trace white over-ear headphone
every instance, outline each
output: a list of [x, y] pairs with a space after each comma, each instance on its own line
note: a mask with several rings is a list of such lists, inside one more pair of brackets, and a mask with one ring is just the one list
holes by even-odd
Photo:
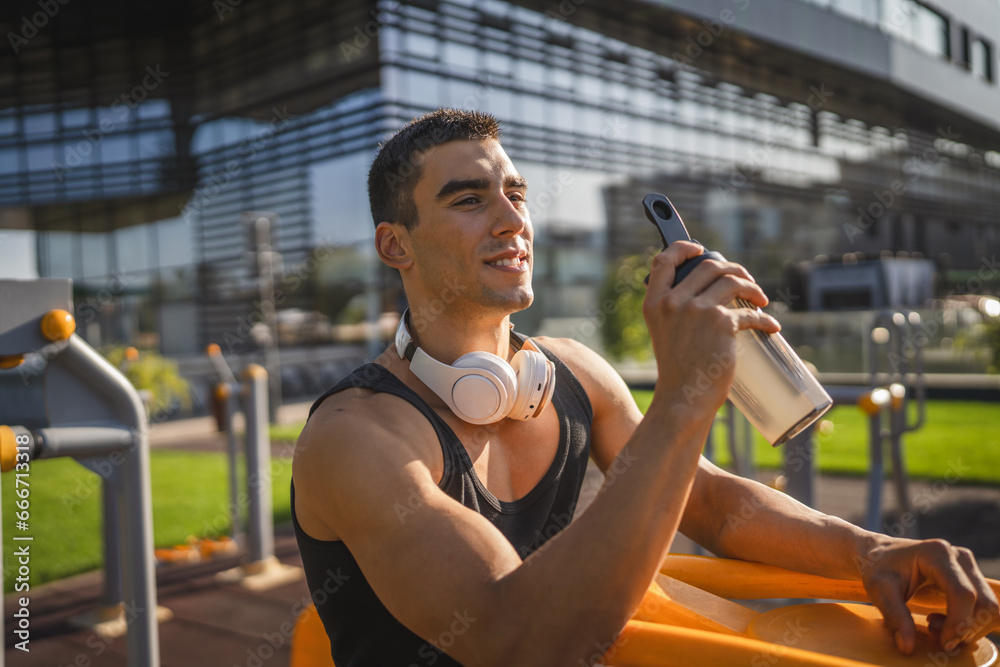
[[474, 424], [490, 424], [507, 417], [524, 420], [538, 416], [551, 399], [555, 383], [555, 365], [527, 339], [522, 339], [511, 330], [511, 342], [517, 350], [509, 363], [495, 354], [478, 351], [463, 355], [450, 365], [435, 360], [413, 343], [407, 324], [408, 309], [400, 319], [395, 338], [395, 348], [400, 357], [410, 360], [410, 370], [448, 405], [451, 410], [463, 421]]

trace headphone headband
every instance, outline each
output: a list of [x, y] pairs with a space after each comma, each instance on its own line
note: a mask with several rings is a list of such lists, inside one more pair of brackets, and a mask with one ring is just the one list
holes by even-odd
[[[419, 349], [414, 342], [408, 328], [407, 318], [409, 314], [409, 310], [407, 307], [400, 319], [395, 336], [395, 346], [397, 353], [401, 359], [405, 359], [412, 362], [414, 355]], [[541, 352], [528, 338], [524, 338], [513, 330], [513, 326], [511, 323], [510, 338], [510, 342], [516, 352], [525, 349], [537, 352]]]

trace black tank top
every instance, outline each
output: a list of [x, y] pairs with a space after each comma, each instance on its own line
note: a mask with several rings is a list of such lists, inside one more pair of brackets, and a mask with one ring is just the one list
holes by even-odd
[[[439, 487], [453, 499], [483, 515], [500, 530], [524, 559], [567, 525], [573, 516], [589, 458], [592, 408], [585, 391], [568, 367], [550, 352], [538, 346], [556, 365], [557, 379], [552, 401], [560, 422], [560, 439], [555, 459], [541, 481], [525, 496], [513, 502], [500, 501], [488, 491], [476, 474], [468, 454], [451, 428], [414, 392], [382, 366], [370, 363], [360, 367], [324, 394], [312, 405], [310, 416], [328, 396], [354, 386], [399, 396], [413, 405], [430, 421], [438, 436], [444, 457], [444, 471]], [[453, 667], [459, 664], [397, 621], [379, 600], [343, 541], [321, 541], [306, 534], [295, 517], [294, 483], [291, 488], [293, 525], [312, 598], [331, 641], [332, 655], [337, 667]]]

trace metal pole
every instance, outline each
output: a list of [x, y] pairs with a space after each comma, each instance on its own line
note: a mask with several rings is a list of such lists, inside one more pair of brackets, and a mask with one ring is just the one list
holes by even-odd
[[814, 500], [814, 484], [815, 468], [813, 438], [814, 424], [811, 424], [799, 434], [789, 440], [784, 447], [784, 466], [787, 483], [786, 493], [800, 502], [810, 507], [815, 507]]
[[277, 410], [282, 402], [280, 379], [280, 362], [278, 350], [278, 335], [276, 317], [276, 302], [274, 290], [274, 279], [276, 254], [271, 248], [271, 219], [262, 214], [254, 221], [254, 230], [258, 250], [257, 257], [259, 277], [259, 293], [261, 314], [268, 331], [268, 340], [264, 348], [264, 366], [269, 374], [269, 387], [270, 399], [268, 405], [268, 418], [271, 423], [277, 423]]
[[731, 401], [726, 400], [726, 409], [727, 441], [733, 467], [738, 475], [744, 476], [742, 461], [739, 455], [736, 434], [736, 414], [737, 410]]
[[[146, 413], [136, 390], [121, 373], [76, 335], [71, 335], [63, 351], [50, 362], [49, 373], [62, 369], [103, 399], [128, 428], [132, 436], [132, 446], [123, 452], [124, 456], [120, 466], [121, 478], [119, 517], [126, 539], [121, 542], [124, 612], [128, 627], [126, 652], [128, 664], [159, 667], [159, 640], [156, 613], [157, 605], [154, 567], [149, 449]], [[47, 393], [47, 401], [65, 402], [71, 397], [61, 396], [57, 390]], [[68, 435], [73, 428], [68, 426], [58, 429], [47, 429]], [[47, 382], [57, 379], [50, 375]]]
[[879, 532], [882, 484], [884, 474], [883, 469], [882, 435], [881, 422], [881, 410], [869, 416], [870, 450], [870, 458], [871, 464], [869, 478], [868, 509], [866, 521], [866, 528], [872, 531]]
[[274, 555], [274, 540], [272, 510], [270, 458], [270, 445], [268, 433], [268, 374], [264, 368], [256, 364], [249, 364], [244, 371], [245, 395], [247, 492], [249, 497], [247, 534], [248, 552], [251, 562], [261, 561]]
[[[905, 428], [906, 419], [904, 394], [906, 389], [900, 384], [894, 384], [890, 389], [892, 396], [890, 411], [890, 435], [891, 459], [893, 470], [893, 476], [899, 511], [902, 516], [911, 513], [911, 508], [902, 438]], [[916, 537], [917, 529], [916, 525], [907, 525], [907, 522], [901, 521], [905, 537]]]
[[236, 410], [236, 399], [233, 395], [232, 385], [224, 384], [217, 387], [225, 387], [225, 397], [221, 404], [223, 412], [224, 427], [226, 432], [227, 444], [231, 529], [231, 537], [240, 547], [245, 539], [242, 524], [242, 509], [239, 502], [240, 488], [238, 470], [238, 448], [236, 435], [233, 426], [233, 416]]
[[104, 569], [105, 576], [104, 589], [100, 605], [105, 608], [119, 605], [122, 601], [122, 566], [120, 558], [121, 550], [121, 533], [119, 524], [120, 508], [117, 489], [109, 478], [102, 477], [102, 512], [103, 549], [105, 562]]

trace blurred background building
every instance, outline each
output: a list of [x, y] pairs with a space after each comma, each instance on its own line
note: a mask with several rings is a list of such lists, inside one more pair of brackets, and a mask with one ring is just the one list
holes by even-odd
[[[400, 308], [399, 282], [374, 260], [365, 178], [377, 145], [409, 119], [443, 105], [487, 110], [502, 120], [505, 147], [530, 184], [529, 206], [536, 229], [536, 305], [515, 319], [526, 330], [586, 336], [597, 311], [597, 289], [609, 264], [656, 247], [657, 235], [641, 211], [641, 197], [654, 190], [669, 195], [697, 239], [748, 266], [778, 304], [793, 311], [927, 304], [949, 294], [996, 294], [1000, 288], [1000, 269], [993, 258], [1000, 244], [1000, 3], [996, 0], [659, 0], [545, 0], [161, 1], [9, 0], [0, 9], [0, 23], [7, 42], [0, 51], [0, 260], [2, 275], [73, 277], [80, 334], [97, 347], [119, 340], [193, 360], [210, 341], [247, 356], [279, 340], [283, 359], [307, 369], [284, 377], [291, 393], [316, 392], [350, 365], [326, 349], [338, 340], [363, 340], [369, 333], [362, 323]], [[271, 238], [254, 236], [262, 218]], [[262, 284], [273, 275], [273, 299]]]

